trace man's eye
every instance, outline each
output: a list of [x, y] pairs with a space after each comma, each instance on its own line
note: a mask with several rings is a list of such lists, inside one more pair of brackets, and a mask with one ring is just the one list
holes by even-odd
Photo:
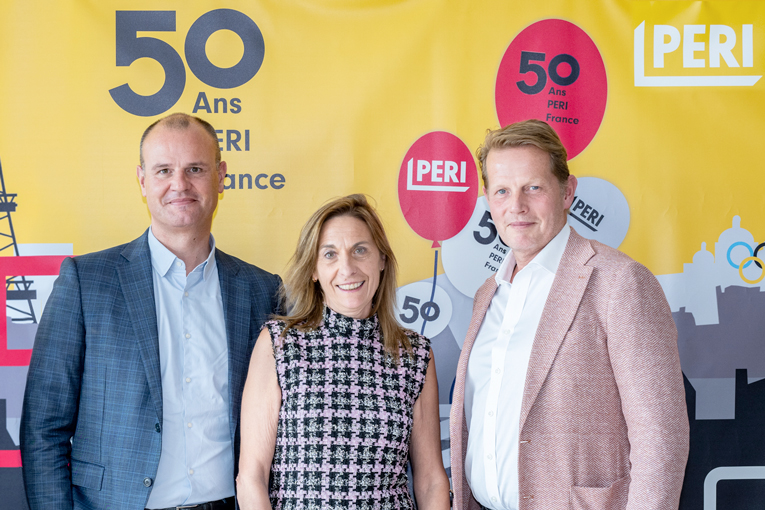
[[198, 173], [202, 172], [202, 169], [198, 167], [192, 167], [187, 170], [191, 173]]
[[163, 175], [169, 174], [170, 170], [166, 168], [162, 168], [164, 169], [159, 169], [157, 172], [158, 174]]
[[531, 191], [538, 191], [540, 188], [540, 186], [529, 186], [528, 190], [529, 189]]
[[496, 193], [500, 195], [502, 195], [506, 194], [506, 190], [504, 189], [498, 189]]

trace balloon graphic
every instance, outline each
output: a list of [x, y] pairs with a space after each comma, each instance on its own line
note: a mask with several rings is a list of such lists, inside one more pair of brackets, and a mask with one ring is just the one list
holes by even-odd
[[403, 215], [412, 229], [423, 238], [434, 241], [433, 247], [439, 247], [439, 242], [450, 238], [460, 232], [470, 218], [476, 202], [478, 189], [478, 181], [475, 162], [472, 153], [464, 143], [455, 135], [445, 132], [437, 131], [423, 135], [411, 147], [405, 156], [400, 169], [398, 185], [399, 202]]

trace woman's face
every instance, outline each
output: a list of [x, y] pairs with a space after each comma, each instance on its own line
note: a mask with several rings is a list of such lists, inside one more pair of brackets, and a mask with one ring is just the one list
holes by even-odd
[[372, 301], [380, 281], [380, 274], [385, 266], [385, 259], [376, 246], [369, 229], [363, 221], [351, 216], [339, 216], [326, 221], [321, 230], [316, 268], [313, 277], [319, 281], [324, 294], [326, 305], [336, 312], [356, 319], [367, 318], [371, 313]]

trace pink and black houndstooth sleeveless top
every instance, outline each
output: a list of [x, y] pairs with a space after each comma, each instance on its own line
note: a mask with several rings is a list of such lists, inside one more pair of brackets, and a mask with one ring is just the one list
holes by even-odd
[[413, 416], [413, 406], [422, 389], [430, 356], [430, 340], [413, 332], [407, 332], [413, 347], [413, 356], [401, 351], [398, 366], [384, 350], [377, 316], [366, 319], [352, 319], [325, 308], [323, 323], [315, 330], [304, 333], [293, 328], [282, 338], [285, 322], [271, 321], [266, 324], [273, 340], [277, 374], [282, 396], [269, 491], [274, 510], [345, 509], [413, 509], [408, 491], [406, 467]]

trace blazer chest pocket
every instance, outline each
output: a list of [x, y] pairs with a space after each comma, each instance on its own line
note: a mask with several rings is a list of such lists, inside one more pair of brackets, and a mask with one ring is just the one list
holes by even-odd
[[626, 508], [630, 481], [630, 475], [617, 479], [610, 487], [591, 487], [571, 486], [569, 510], [618, 510]]
[[99, 465], [71, 458], [72, 485], [100, 491], [101, 491], [104, 472], [104, 467]]

